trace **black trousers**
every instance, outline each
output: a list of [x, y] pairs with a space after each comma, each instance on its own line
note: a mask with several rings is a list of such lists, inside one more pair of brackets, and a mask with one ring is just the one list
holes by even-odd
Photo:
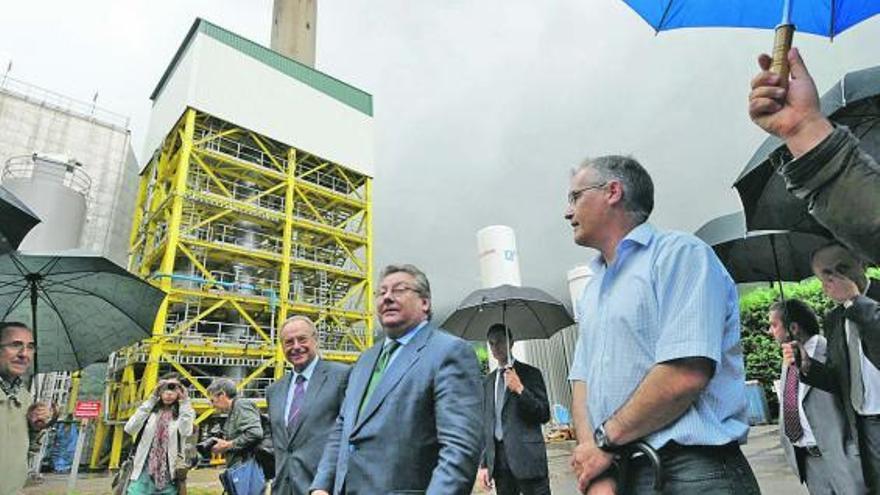
[[859, 416], [857, 418], [857, 426], [859, 435], [860, 453], [861, 461], [866, 483], [871, 494], [880, 494], [880, 415], [870, 416]]
[[548, 477], [528, 479], [519, 479], [514, 476], [508, 465], [506, 452], [502, 441], [496, 441], [495, 446], [495, 462], [493, 474], [497, 495], [551, 495]]

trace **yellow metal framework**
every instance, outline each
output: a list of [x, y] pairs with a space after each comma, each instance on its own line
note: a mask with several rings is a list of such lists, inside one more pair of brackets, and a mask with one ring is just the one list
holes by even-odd
[[276, 328], [291, 314], [305, 314], [317, 322], [323, 358], [351, 362], [372, 343], [372, 275], [371, 178], [194, 109], [187, 110], [142, 173], [130, 245], [130, 270], [169, 293], [159, 311], [151, 338], [113, 355], [108, 370], [106, 417], [97, 429], [90, 466], [117, 468], [125, 445], [124, 422], [155, 387], [160, 375], [173, 370], [182, 375], [195, 402], [198, 425], [213, 414], [205, 389], [217, 375], [238, 378], [240, 391], [265, 408], [264, 389], [284, 373], [285, 361], [277, 343]]

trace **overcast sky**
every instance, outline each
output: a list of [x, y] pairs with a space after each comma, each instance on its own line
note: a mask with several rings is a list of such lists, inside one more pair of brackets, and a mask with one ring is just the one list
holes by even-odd
[[[713, 217], [741, 208], [730, 184], [764, 137], [746, 116], [746, 98], [757, 54], [770, 48], [773, 35], [768, 31], [705, 29], [664, 32], [658, 36], [620, 0], [433, 0], [324, 0], [319, 4], [317, 67], [374, 95], [376, 147], [375, 211], [376, 265], [407, 260], [423, 267], [432, 280], [438, 313], [442, 314], [480, 284], [475, 234], [480, 227], [501, 223], [516, 228], [524, 284], [538, 286], [568, 301], [565, 274], [570, 267], [588, 261], [590, 253], [572, 244], [570, 230], [562, 218], [569, 169], [584, 157], [612, 153], [634, 154], [652, 174], [657, 192], [653, 222], [662, 227], [691, 231]], [[7, 3], [0, 18], [0, 72], [12, 61], [11, 76], [86, 101], [99, 91], [99, 106], [131, 116], [135, 149], [139, 157], [149, 117], [149, 95], [197, 15], [258, 42], [268, 45], [272, 0], [31, 0]], [[846, 71], [880, 64], [880, 19], [874, 18], [840, 35], [833, 43], [809, 34], [795, 37], [823, 92]]]

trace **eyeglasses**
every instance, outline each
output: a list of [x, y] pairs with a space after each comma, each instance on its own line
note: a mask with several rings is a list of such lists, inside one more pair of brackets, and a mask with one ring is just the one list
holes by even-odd
[[604, 188], [609, 182], [603, 182], [596, 184], [590, 185], [578, 190], [572, 191], [568, 193], [568, 203], [570, 206], [575, 204], [581, 195], [585, 192], [591, 190]]
[[418, 290], [414, 288], [402, 284], [400, 285], [396, 285], [390, 288], [383, 288], [377, 289], [374, 293], [374, 295], [377, 299], [380, 298], [386, 297], [386, 295], [390, 295], [393, 299], [397, 299], [402, 296], [405, 292], [409, 291], [418, 292]]
[[26, 344], [21, 341], [16, 341], [4, 344], [0, 344], [0, 347], [5, 348], [12, 349], [15, 353], [19, 353], [26, 349], [28, 352], [35, 353], [37, 349], [36, 344], [32, 342]]

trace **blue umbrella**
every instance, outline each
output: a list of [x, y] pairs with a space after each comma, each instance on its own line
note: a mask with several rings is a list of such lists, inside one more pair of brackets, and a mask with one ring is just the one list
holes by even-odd
[[[732, 27], [774, 29], [779, 25], [781, 20], [795, 25], [799, 31], [831, 38], [860, 22], [880, 12], [880, 2], [869, 0], [856, 1], [850, 0], [721, 0], [623, 0], [657, 31], [696, 27]], [[789, 7], [787, 16], [784, 12], [787, 4]]]
[[653, 0], [623, 0], [658, 32], [673, 29], [697, 27], [730, 27], [776, 29], [776, 38], [773, 51], [773, 64], [771, 70], [781, 75], [787, 81], [788, 70], [787, 55], [795, 27], [800, 31], [831, 38], [862, 21], [880, 13], [880, 2], [872, 0]]

